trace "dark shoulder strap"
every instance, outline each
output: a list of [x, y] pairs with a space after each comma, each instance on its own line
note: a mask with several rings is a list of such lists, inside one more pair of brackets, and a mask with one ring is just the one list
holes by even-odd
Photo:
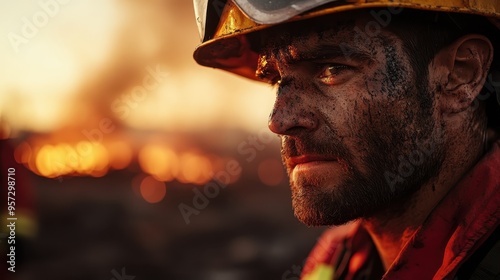
[[471, 280], [496, 280], [500, 279], [500, 241], [497, 237], [497, 242], [484, 258], [479, 264], [477, 268], [474, 271], [470, 279]]
[[497, 227], [493, 233], [483, 244], [462, 266], [458, 271], [456, 279], [460, 280], [464, 279], [477, 280], [500, 280], [500, 227]]

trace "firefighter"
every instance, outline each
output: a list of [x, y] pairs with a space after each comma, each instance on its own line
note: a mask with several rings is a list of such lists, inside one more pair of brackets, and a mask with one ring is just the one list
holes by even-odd
[[309, 226], [329, 225], [333, 227], [326, 231], [311, 253], [302, 271], [301, 279], [500, 279], [500, 256], [499, 229], [500, 209], [500, 64], [500, 42], [500, 0], [362, 0], [346, 1], [324, 0], [193, 0], [202, 43], [193, 54], [199, 64], [221, 69], [252, 79], [272, 84], [276, 89], [275, 103], [269, 119], [269, 128], [281, 138], [283, 162], [289, 175], [295, 217]]

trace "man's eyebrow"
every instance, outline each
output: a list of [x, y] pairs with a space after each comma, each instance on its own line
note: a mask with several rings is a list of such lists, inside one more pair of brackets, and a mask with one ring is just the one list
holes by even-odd
[[291, 65], [306, 61], [325, 61], [343, 58], [347, 60], [362, 61], [370, 63], [376, 61], [372, 53], [360, 49], [346, 44], [337, 45], [323, 44], [305, 50], [287, 51], [290, 49], [278, 51], [277, 50], [264, 52], [265, 54], [260, 56], [257, 65], [256, 77], [263, 79], [276, 72], [276, 64], [281, 63]]
[[297, 55], [290, 55], [280, 56], [286, 59], [286, 63], [290, 64], [294, 64], [303, 61], [308, 61], [336, 59], [343, 58], [347, 60], [362, 61], [375, 61], [375, 59], [371, 53], [349, 45], [340, 43], [340, 45], [319, 45], [309, 49], [302, 51], [297, 51]]

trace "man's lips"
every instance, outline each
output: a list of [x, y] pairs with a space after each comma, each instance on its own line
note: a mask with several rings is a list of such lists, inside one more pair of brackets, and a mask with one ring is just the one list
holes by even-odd
[[302, 156], [298, 156], [290, 157], [286, 159], [286, 163], [289, 168], [293, 170], [297, 165], [310, 165], [323, 163], [328, 162], [338, 162], [338, 158], [337, 157], [321, 155], [300, 155]]

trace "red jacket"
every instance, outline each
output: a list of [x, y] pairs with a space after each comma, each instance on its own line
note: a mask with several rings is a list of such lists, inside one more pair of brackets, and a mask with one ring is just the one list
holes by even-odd
[[392, 266], [384, 273], [382, 264], [375, 247], [369, 235], [363, 227], [357, 222], [344, 226], [333, 228], [325, 232], [307, 259], [301, 278], [305, 280], [352, 279], [454, 279], [458, 270], [464, 263], [492, 234], [498, 226], [500, 221], [500, 140], [492, 148], [489, 152], [446, 196], [432, 212], [426, 220], [417, 230], [399, 254]]

